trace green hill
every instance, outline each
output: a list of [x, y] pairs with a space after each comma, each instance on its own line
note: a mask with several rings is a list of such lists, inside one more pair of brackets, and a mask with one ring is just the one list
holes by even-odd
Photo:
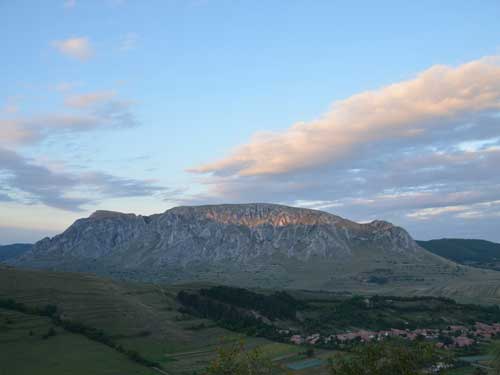
[[418, 244], [429, 251], [442, 257], [449, 259], [458, 263], [485, 268], [500, 270], [500, 244], [483, 240], [469, 239], [438, 239], [427, 241], [417, 241]]
[[[213, 322], [180, 313], [177, 299], [178, 287], [162, 287], [157, 285], [119, 282], [85, 274], [24, 270], [0, 266], [0, 303], [10, 299], [30, 309], [43, 309], [48, 305], [57, 306], [58, 312], [64, 320], [90, 327], [127, 351], [134, 351], [147, 360], [159, 363], [163, 371], [170, 375], [191, 374], [205, 367], [214, 356], [220, 344], [221, 337], [225, 337], [227, 345], [244, 336], [218, 327]], [[121, 374], [158, 374], [159, 372], [130, 360], [128, 356], [84, 335], [71, 332], [56, 324], [48, 317], [7, 308], [0, 305], [0, 375], [43, 374], [59, 375], [74, 374], [112, 375]], [[247, 347], [267, 345], [274, 345], [267, 340], [259, 338], [246, 338]], [[52, 327], [57, 332], [55, 336], [43, 339], [43, 337]]]

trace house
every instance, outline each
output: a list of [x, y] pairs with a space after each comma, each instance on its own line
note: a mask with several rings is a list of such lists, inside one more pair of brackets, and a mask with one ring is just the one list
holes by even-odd
[[463, 347], [467, 347], [473, 345], [475, 341], [472, 339], [465, 336], [461, 336], [453, 338], [453, 345], [456, 347], [462, 348]]
[[293, 335], [290, 339], [291, 342], [297, 345], [304, 343], [304, 340], [302, 336], [298, 335]]
[[307, 337], [305, 340], [307, 343], [313, 345], [317, 343], [320, 339], [320, 335], [318, 332]]

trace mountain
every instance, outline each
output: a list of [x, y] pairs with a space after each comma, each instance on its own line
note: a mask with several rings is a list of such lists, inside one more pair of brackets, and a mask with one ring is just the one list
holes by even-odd
[[6, 245], [0, 246], [0, 262], [6, 261], [6, 260], [15, 258], [19, 256], [32, 249], [33, 245], [32, 244], [28, 244], [18, 243], [20, 244], [16, 244]]
[[438, 239], [427, 241], [416, 241], [420, 246], [435, 254], [459, 263], [479, 267], [500, 270], [500, 244], [484, 240], [470, 239]]
[[447, 285], [452, 282], [489, 277], [435, 255], [420, 247], [404, 229], [383, 221], [361, 224], [321, 211], [270, 204], [242, 204], [238, 205], [216, 205], [172, 208], [161, 214], [146, 216], [106, 211], [97, 211], [89, 217], [78, 220], [60, 235], [38, 241], [32, 250], [9, 263], [16, 266], [69, 271], [88, 272], [120, 278], [159, 282], [178, 283], [199, 281], [246, 286], [262, 286], [272, 288], [302, 288], [306, 289], [379, 291], [389, 288], [392, 292], [399, 288], [422, 288]]

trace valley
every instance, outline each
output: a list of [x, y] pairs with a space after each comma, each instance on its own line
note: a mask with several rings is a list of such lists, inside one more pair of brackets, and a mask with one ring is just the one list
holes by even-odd
[[[327, 374], [328, 359], [337, 354], [352, 350], [363, 343], [383, 339], [421, 340], [449, 345], [447, 351], [458, 357], [487, 356], [489, 346], [496, 338], [500, 312], [497, 306], [462, 305], [446, 298], [428, 297], [366, 297], [345, 293], [261, 289], [253, 290], [196, 284], [172, 286], [119, 282], [84, 274], [20, 270], [2, 267], [0, 271], [0, 350], [0, 360], [8, 365], [8, 374], [19, 374], [35, 370], [32, 366], [41, 366], [50, 374], [64, 374], [70, 368], [78, 368], [74, 373], [117, 374], [121, 371], [132, 374], [154, 374], [156, 366], [169, 375], [201, 373], [216, 356], [219, 348], [229, 348], [243, 340], [246, 350], [258, 349], [278, 367], [296, 374]], [[132, 351], [154, 365], [139, 363], [100, 341], [65, 329], [65, 325], [57, 324], [48, 316], [35, 314], [31, 311], [46, 311], [46, 306], [54, 306], [60, 319], [104, 332], [100, 335], [127, 351]], [[28, 312], [19, 311], [19, 307], [6, 304], [7, 299], [26, 307]], [[474, 338], [470, 345], [455, 344], [470, 336]], [[47, 356], [51, 350], [65, 352], [61, 357]], [[24, 352], [28, 352], [32, 361], [19, 361]], [[191, 295], [204, 297], [194, 304]], [[55, 331], [46, 338], [51, 329]]]

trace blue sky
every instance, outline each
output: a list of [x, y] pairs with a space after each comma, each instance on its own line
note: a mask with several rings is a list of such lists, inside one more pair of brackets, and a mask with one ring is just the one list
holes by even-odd
[[[0, 1], [2, 72], [0, 79], [0, 243], [35, 240], [61, 231], [75, 220], [99, 208], [149, 214], [180, 204], [262, 201], [324, 209], [359, 221], [383, 218], [404, 226], [417, 238], [452, 237], [478, 237], [500, 241], [500, 180], [494, 168], [500, 157], [498, 114], [500, 94], [499, 61], [494, 57], [500, 55], [499, 1], [384, 2], [284, 1], [138, 1], [126, 0], [22, 1]], [[398, 119], [389, 117], [399, 110]]]

